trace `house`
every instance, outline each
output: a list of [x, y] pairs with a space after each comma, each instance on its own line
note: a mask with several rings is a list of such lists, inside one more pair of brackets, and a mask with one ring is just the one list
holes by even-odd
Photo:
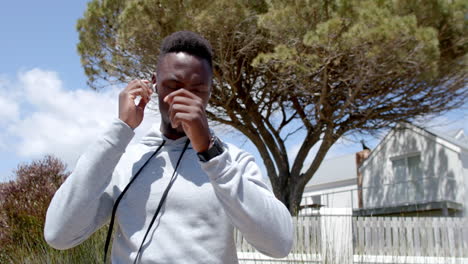
[[377, 146], [373, 151], [365, 150], [357, 153], [323, 161], [317, 172], [305, 188], [301, 206], [301, 215], [318, 214], [318, 208], [324, 207], [337, 208], [353, 208], [353, 215], [362, 216], [389, 216], [393, 215], [404, 216], [457, 216], [463, 214], [463, 207], [468, 205], [468, 151], [468, 137], [460, 130], [444, 133], [422, 128], [408, 123], [401, 123], [391, 130]]
[[461, 215], [467, 199], [466, 195], [468, 180], [468, 139], [462, 130], [446, 133], [441, 133], [430, 129], [426, 129], [407, 123], [401, 123], [389, 132], [358, 169], [363, 178], [362, 187], [363, 207], [354, 211], [354, 214], [363, 216], [374, 215], [435, 216], [456, 216]]
[[357, 169], [355, 153], [338, 157], [324, 160], [311, 180], [307, 184], [304, 190], [303, 197], [301, 204], [301, 208], [300, 215], [309, 215], [318, 214], [320, 207], [335, 208], [357, 208], [358, 204], [357, 187], [357, 179], [356, 175]]

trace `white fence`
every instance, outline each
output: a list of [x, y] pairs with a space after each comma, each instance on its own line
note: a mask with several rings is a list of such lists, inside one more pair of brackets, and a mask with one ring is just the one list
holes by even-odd
[[[295, 241], [291, 254], [283, 259], [273, 259], [260, 254], [237, 233], [236, 238], [240, 263], [342, 263], [462, 263], [468, 263], [468, 218], [424, 217], [362, 217], [340, 216], [316, 216], [314, 217], [299, 217], [294, 219], [295, 233]], [[342, 242], [336, 240], [337, 235], [350, 243], [349, 248], [342, 248]], [[352, 224], [352, 228], [346, 228], [348, 222]], [[336, 248], [347, 252], [336, 252]], [[352, 239], [345, 239], [349, 235]], [[350, 258], [346, 259], [347, 254]]]

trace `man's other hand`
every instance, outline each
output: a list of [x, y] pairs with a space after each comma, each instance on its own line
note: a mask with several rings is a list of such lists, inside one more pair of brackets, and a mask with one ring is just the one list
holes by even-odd
[[[150, 87], [150, 82], [147, 80], [134, 80], [129, 83], [125, 89], [120, 92], [119, 97], [119, 118], [133, 129], [134, 129], [140, 125], [143, 119], [144, 115], [144, 110], [147, 104], [150, 100], [150, 97], [153, 91]], [[135, 100], [139, 95], [140, 101], [136, 105]]]
[[185, 133], [190, 140], [193, 148], [198, 152], [206, 151], [209, 147], [211, 138], [207, 119], [202, 99], [193, 93], [183, 88], [181, 88], [171, 93], [164, 98], [164, 102], [169, 103], [169, 118], [174, 129], [180, 125], [181, 125]]

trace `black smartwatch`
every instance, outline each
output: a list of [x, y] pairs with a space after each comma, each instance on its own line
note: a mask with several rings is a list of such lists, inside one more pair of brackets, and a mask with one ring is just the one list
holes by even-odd
[[197, 155], [202, 162], [206, 162], [217, 156], [218, 156], [223, 153], [224, 149], [224, 148], [220, 140], [215, 136], [213, 136], [213, 143], [212, 147], [207, 150], [202, 152], [198, 152]]

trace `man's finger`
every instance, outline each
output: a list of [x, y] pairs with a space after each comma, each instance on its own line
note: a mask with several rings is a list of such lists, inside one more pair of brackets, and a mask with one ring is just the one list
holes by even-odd
[[153, 91], [150, 86], [151, 85], [149, 81], [147, 80], [139, 80], [139, 84], [140, 84], [142, 88], [144, 88], [147, 94], [148, 98], [148, 100], [150, 99], [151, 95], [153, 92]]
[[124, 90], [127, 90], [125, 91], [129, 92], [135, 89], [141, 88], [145, 89], [149, 88], [149, 81], [145, 80], [135, 79], [130, 82]]
[[181, 96], [174, 96], [176, 97], [172, 97], [172, 99], [170, 103], [169, 104], [171, 105], [178, 104], [196, 106], [201, 106], [198, 104], [202, 103], [200, 102], [201, 100], [199, 99], [195, 99], [187, 97]]
[[171, 104], [175, 96], [180, 96], [186, 97], [194, 99], [198, 99], [200, 98], [191, 92], [183, 88], [181, 88], [167, 95], [163, 100], [165, 102]]
[[139, 95], [141, 98], [145, 98], [147, 97], [146, 93], [143, 88], [139, 88], [134, 90], [133, 90], [129, 92], [128, 93], [130, 99], [133, 100], [135, 100]]
[[138, 87], [138, 80], [132, 80], [132, 82], [131, 80], [125, 88], [124, 91], [128, 91], [127, 92], [133, 89]]
[[180, 125], [184, 124], [189, 127], [190, 127], [190, 123], [193, 118], [193, 114], [184, 112], [178, 112], [174, 115], [172, 125], [174, 129]]
[[150, 81], [146, 80], [138, 80], [138, 84], [139, 83], [141, 87], [145, 88], [149, 93], [150, 95], [152, 91], [152, 90], [150, 86], [150, 84], [151, 86]]
[[132, 90], [128, 93], [131, 97], [131, 99], [134, 99], [138, 96], [140, 96], [143, 100], [148, 101], [150, 100], [149, 95], [147, 90], [143, 88], [139, 88]]
[[144, 109], [149, 101], [150, 100], [145, 100], [142, 98], [139, 102], [137, 106], [138, 107], [142, 109]]
[[169, 120], [170, 120], [172, 125], [174, 128], [177, 127], [179, 122], [177, 122], [176, 118], [175, 118], [178, 113], [194, 113], [196, 110], [197, 109], [192, 106], [180, 104], [172, 104], [169, 108], [169, 112], [168, 110], [169, 116]]

